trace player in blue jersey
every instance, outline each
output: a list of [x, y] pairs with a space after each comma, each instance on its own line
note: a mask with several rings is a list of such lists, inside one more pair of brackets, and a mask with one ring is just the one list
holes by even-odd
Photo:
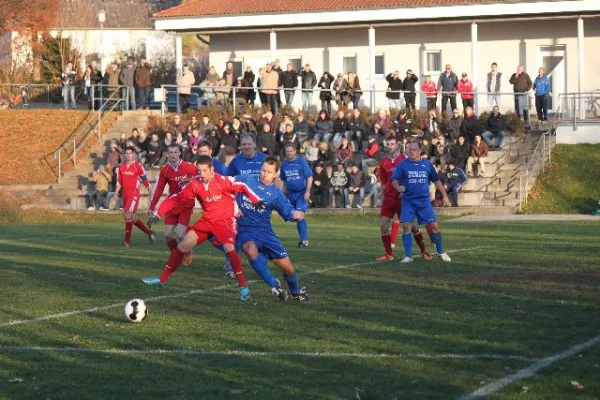
[[450, 262], [450, 257], [443, 250], [440, 227], [430, 200], [429, 182], [433, 182], [436, 188], [442, 195], [444, 205], [450, 207], [451, 205], [446, 192], [433, 165], [429, 160], [421, 159], [421, 149], [419, 143], [415, 141], [409, 141], [406, 146], [407, 158], [397, 165], [392, 175], [392, 184], [401, 195], [401, 215], [400, 220], [403, 225], [402, 241], [405, 249], [405, 258], [400, 262], [405, 263], [412, 262], [412, 236], [411, 229], [416, 216], [418, 224], [430, 224], [432, 232], [431, 236], [435, 244], [438, 254], [443, 261]]
[[227, 167], [217, 158], [212, 156], [212, 152], [213, 150], [211, 142], [207, 141], [201, 141], [198, 145], [198, 157], [203, 155], [211, 157], [213, 162], [214, 172], [219, 174], [225, 176], [227, 171]]
[[[280, 178], [285, 184], [288, 199], [295, 209], [304, 213], [307, 209], [307, 206], [311, 191], [313, 179], [312, 172], [308, 164], [305, 159], [297, 156], [296, 144], [292, 143], [287, 143], [284, 148], [286, 159], [281, 163]], [[308, 225], [306, 219], [301, 219], [297, 224], [297, 229], [299, 234], [300, 240], [298, 247], [303, 248], [308, 246]]]
[[226, 175], [236, 177], [234, 176], [249, 174], [259, 175], [261, 170], [263, 160], [265, 159], [266, 155], [262, 153], [256, 152], [256, 140], [255, 136], [249, 133], [241, 134], [240, 142], [241, 146], [241, 153], [234, 157], [228, 166]]
[[237, 196], [237, 200], [242, 216], [237, 219], [238, 230], [236, 244], [236, 248], [243, 251], [247, 255], [250, 264], [256, 272], [270, 287], [273, 295], [285, 301], [288, 295], [282, 287], [280, 282], [273, 276], [268, 267], [268, 258], [283, 272], [283, 278], [288, 284], [290, 295], [301, 302], [308, 299], [305, 288], [299, 288], [297, 276], [287, 251], [275, 234], [271, 224], [271, 213], [276, 210], [285, 221], [299, 221], [304, 217], [304, 213], [295, 209], [275, 183], [279, 172], [280, 163], [275, 157], [266, 157], [262, 165], [260, 176], [252, 175], [244, 175], [236, 177], [238, 181], [243, 182], [255, 191], [265, 203], [266, 209], [257, 209], [246, 196]]

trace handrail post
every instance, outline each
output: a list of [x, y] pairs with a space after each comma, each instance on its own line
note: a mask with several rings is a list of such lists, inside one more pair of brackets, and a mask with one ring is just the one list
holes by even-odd
[[[233, 115], [237, 114], [236, 113], [236, 88], [234, 87], [232, 87], [232, 105]], [[285, 94], [285, 91], [284, 92]]]
[[129, 110], [129, 87], [127, 86], [124, 88], [126, 89], [125, 91], [126, 97], [125, 102], [125, 106], [126, 110]]
[[76, 164], [76, 137], [74, 137], [73, 140], [73, 161], [74, 167]]
[[46, 86], [47, 97], [47, 101], [49, 104], [50, 100], [49, 85], [48, 83]]

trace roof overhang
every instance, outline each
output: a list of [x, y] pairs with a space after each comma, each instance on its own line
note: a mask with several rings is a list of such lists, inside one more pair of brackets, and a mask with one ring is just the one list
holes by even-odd
[[486, 4], [443, 6], [390, 8], [382, 9], [330, 11], [291, 13], [279, 13], [243, 15], [199, 16], [155, 18], [155, 30], [187, 32], [220, 33], [255, 30], [289, 30], [295, 27], [324, 27], [336, 25], [377, 25], [389, 23], [410, 23], [416, 21], [440, 22], [458, 19], [464, 23], [480, 20], [505, 18], [510, 19], [528, 16], [534, 17], [553, 18], [567, 15], [574, 16], [582, 14], [600, 13], [600, 0], [562, 0], [564, 1], [509, 2]]

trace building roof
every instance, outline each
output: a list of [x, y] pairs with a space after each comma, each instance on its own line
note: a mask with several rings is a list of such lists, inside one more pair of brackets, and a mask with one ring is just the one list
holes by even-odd
[[190, 0], [184, 4], [155, 13], [154, 18], [171, 18], [195, 16], [218, 16], [251, 14], [288, 13], [312, 11], [345, 11], [375, 9], [456, 5], [488, 4], [497, 3], [508, 3], [516, 1], [496, 0], [249, 0], [237, 2], [233, 6], [229, 1], [219, 0]]
[[57, 29], [99, 29], [100, 25], [98, 21], [98, 12], [103, 9], [106, 14], [106, 21], [104, 24], [104, 29], [153, 29], [153, 22], [152, 15], [161, 11], [181, 4], [181, 0], [60, 0], [61, 5], [60, 16], [56, 26]]

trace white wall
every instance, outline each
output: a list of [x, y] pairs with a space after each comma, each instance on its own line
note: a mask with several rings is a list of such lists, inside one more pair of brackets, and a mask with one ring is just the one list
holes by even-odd
[[573, 123], [566, 121], [567, 122], [560, 123], [556, 130], [556, 142], [559, 144], [578, 144], [583, 143], [596, 144], [600, 143], [600, 123], [577, 123], [575, 129]]

